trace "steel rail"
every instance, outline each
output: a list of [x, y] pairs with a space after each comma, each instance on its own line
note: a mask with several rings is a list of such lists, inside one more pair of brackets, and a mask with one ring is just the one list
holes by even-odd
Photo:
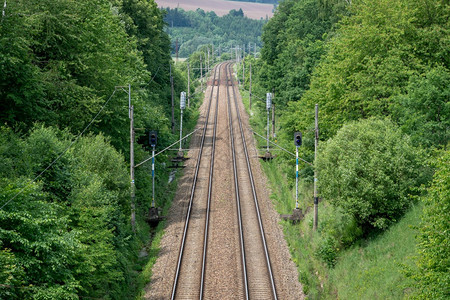
[[[238, 218], [241, 256], [241, 261], [243, 270], [244, 288], [245, 293], [246, 297], [245, 299], [249, 300], [249, 291], [245, 252], [243, 232], [242, 216], [240, 198], [239, 187], [239, 183], [237, 171], [236, 156], [235, 149], [234, 136], [234, 132], [233, 128], [231, 106], [230, 95], [228, 85], [226, 91], [228, 106], [229, 123], [232, 157], [234, 178], [236, 195], [237, 213]], [[228, 77], [232, 82], [232, 80], [229, 68], [227, 68], [226, 76], [228, 81]]]
[[[200, 290], [200, 300], [204, 299], [203, 298], [204, 286], [205, 277], [206, 261], [208, 238], [210, 210], [212, 194], [213, 178], [214, 169], [215, 147], [216, 139], [217, 125], [219, 105], [219, 94], [220, 86], [218, 83], [217, 87], [216, 106], [214, 120], [213, 135], [211, 155], [210, 171], [209, 176], [209, 183], [208, 192], [207, 205], [205, 225], [204, 242], [203, 247], [202, 268]], [[219, 73], [217, 81], [220, 81], [220, 69], [222, 65], [221, 63], [218, 68], [219, 68]]]
[[[182, 260], [185, 246], [187, 233], [192, 209], [193, 199], [194, 199], [197, 182], [200, 165], [202, 155], [205, 141], [206, 133], [208, 127], [209, 117], [212, 102], [213, 94], [213, 88], [211, 88], [211, 92], [209, 97], [209, 101], [208, 108], [202, 134], [201, 142], [198, 155], [191, 191], [189, 203], [185, 221], [183, 235], [180, 247], [179, 254], [176, 271], [173, 284], [172, 291], [171, 299], [174, 300], [176, 294], [178, 281], [180, 273], [181, 265]], [[217, 69], [214, 69], [214, 78], [216, 78]], [[220, 70], [220, 64], [218, 68]], [[216, 110], [218, 109], [216, 106]], [[219, 75], [220, 77], [220, 71]]]
[[[234, 97], [234, 101], [238, 118], [241, 136], [242, 139], [247, 166], [250, 182], [251, 184], [253, 197], [257, 214], [260, 232], [265, 254], [266, 262], [268, 270], [272, 293], [275, 300], [278, 299], [272, 270], [270, 260], [266, 239], [259, 207], [253, 176], [251, 167], [243, 128], [235, 91], [235, 86], [233, 80], [230, 81], [232, 86]], [[229, 64], [228, 66], [229, 70], [231, 68]]]

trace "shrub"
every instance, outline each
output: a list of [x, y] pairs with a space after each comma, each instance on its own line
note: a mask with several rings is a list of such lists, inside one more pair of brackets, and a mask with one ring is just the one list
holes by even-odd
[[320, 191], [324, 198], [328, 199], [334, 206], [342, 208], [347, 213], [353, 216], [358, 224], [363, 227], [366, 231], [372, 228], [385, 229], [402, 215], [410, 205], [412, 200], [410, 195], [416, 193], [418, 187], [426, 178], [421, 157], [422, 152], [411, 144], [409, 137], [402, 135], [399, 129], [395, 127], [391, 121], [372, 118], [347, 124], [340, 129], [334, 138], [330, 139], [323, 147], [317, 163], [319, 174]]
[[411, 275], [416, 280], [417, 294], [417, 299], [450, 299], [450, 225], [449, 221], [450, 209], [450, 151], [446, 150], [443, 154], [436, 162], [437, 171], [434, 176], [432, 184], [428, 189], [428, 194], [424, 201], [426, 206], [425, 207], [421, 223], [419, 227], [418, 242], [418, 255], [416, 259], [417, 268]]
[[355, 241], [361, 238], [362, 233], [361, 229], [358, 225], [353, 216], [345, 213], [342, 208], [332, 206], [327, 203], [322, 203], [320, 209], [320, 220], [318, 228], [318, 235], [313, 243], [313, 247], [318, 258], [327, 264], [328, 267], [334, 267], [337, 262], [337, 259], [340, 251], [349, 247], [354, 244]]

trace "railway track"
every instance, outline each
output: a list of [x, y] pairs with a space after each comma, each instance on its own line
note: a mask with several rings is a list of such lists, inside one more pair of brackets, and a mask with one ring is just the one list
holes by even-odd
[[[256, 192], [235, 90], [230, 63], [222, 63], [215, 68], [209, 98], [209, 102], [200, 144], [179, 253], [171, 299], [277, 299], [277, 295]], [[216, 141], [220, 149], [228, 149], [216, 157]], [[214, 176], [220, 177], [218, 181]]]
[[227, 98], [229, 110], [230, 129], [230, 133], [232, 140], [233, 165], [236, 190], [236, 199], [239, 209], [238, 213], [239, 221], [242, 225], [240, 232], [242, 236], [242, 263], [245, 265], [247, 286], [247, 299], [277, 299], [277, 294], [268, 251], [256, 190], [241, 118], [237, 101], [235, 86], [231, 74], [231, 64], [227, 65], [227, 72], [230, 84], [227, 87]]
[[[209, 208], [211, 200], [212, 179], [214, 166], [214, 147], [205, 147], [205, 142], [210, 143], [214, 145], [217, 121], [218, 104], [219, 96], [219, 85], [211, 88], [208, 107], [200, 144], [186, 217], [175, 277], [173, 286], [171, 299], [201, 299], [203, 291], [204, 281], [204, 273], [206, 260], [204, 256], [207, 250], [204, 245], [208, 238], [208, 228]], [[220, 79], [220, 66], [214, 69], [214, 80]], [[215, 93], [215, 104], [213, 108], [214, 114], [214, 119], [211, 123], [210, 116], [214, 95]], [[209, 178], [208, 183], [203, 180], [199, 180], [199, 178]], [[207, 189], [208, 195], [205, 197], [204, 193]], [[199, 259], [199, 253], [203, 256]], [[203, 214], [207, 212], [207, 217]]]

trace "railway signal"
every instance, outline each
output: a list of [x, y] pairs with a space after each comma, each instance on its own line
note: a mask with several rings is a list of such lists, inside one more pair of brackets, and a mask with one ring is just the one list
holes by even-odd
[[298, 147], [302, 145], [302, 136], [301, 132], [295, 132], [294, 137], [295, 142], [295, 146]]
[[156, 221], [156, 223], [159, 219], [159, 215], [158, 210], [155, 205], [155, 150], [157, 143], [157, 131], [153, 130], [152, 129], [149, 133], [149, 143], [152, 148], [152, 199], [151, 206], [149, 210], [149, 212], [148, 221], [152, 222]]
[[155, 148], [157, 143], [157, 131], [150, 131], [149, 134], [149, 143], [151, 147]]
[[266, 100], [267, 118], [267, 148], [265, 156], [266, 159], [271, 159], [272, 157], [269, 146], [270, 128], [270, 112], [272, 105], [272, 100], [273, 94], [271, 93], [267, 93], [266, 96]]
[[296, 210], [300, 209], [299, 208], [298, 197], [298, 167], [299, 163], [298, 152], [298, 148], [301, 146], [302, 142], [302, 136], [301, 132], [295, 132], [294, 136], [296, 149]]
[[179, 158], [183, 158], [184, 156], [184, 154], [182, 150], [182, 135], [183, 117], [183, 111], [186, 107], [186, 92], [181, 92], [180, 97], [180, 112], [181, 116], [180, 117], [180, 141], [178, 155]]

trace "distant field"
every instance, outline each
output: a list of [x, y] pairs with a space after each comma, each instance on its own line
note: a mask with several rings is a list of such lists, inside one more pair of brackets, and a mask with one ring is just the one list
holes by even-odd
[[244, 15], [248, 17], [248, 18], [257, 19], [269, 17], [269, 18], [273, 16], [272, 10], [274, 5], [269, 4], [265, 4], [244, 2], [240, 2], [220, 0], [155, 0], [159, 7], [167, 7], [174, 8], [179, 7], [185, 10], [195, 10], [199, 7], [205, 11], [214, 11], [217, 15], [222, 16], [226, 14], [233, 9], [239, 10], [238, 9], [242, 8]]

